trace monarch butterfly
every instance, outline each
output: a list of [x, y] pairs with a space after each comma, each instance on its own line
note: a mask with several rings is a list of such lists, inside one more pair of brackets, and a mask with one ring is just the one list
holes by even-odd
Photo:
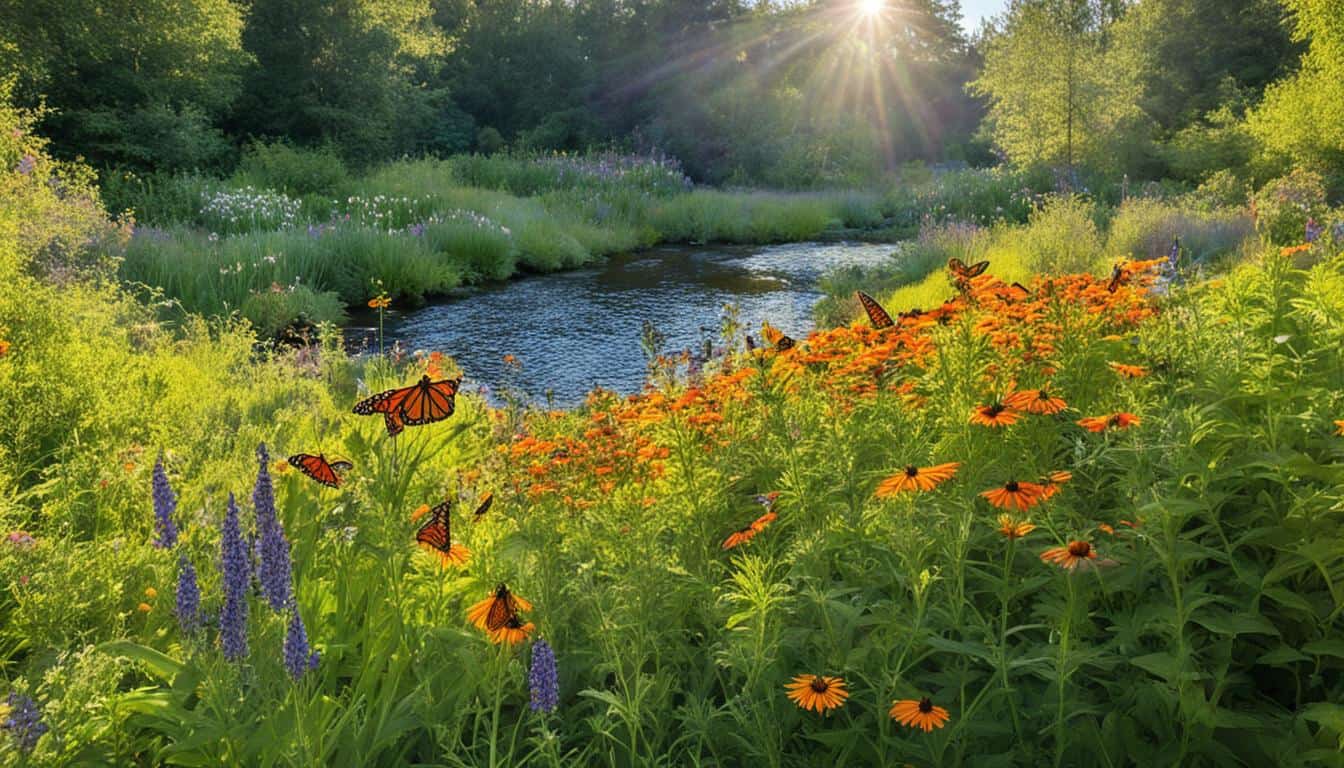
[[473, 514], [473, 522], [479, 522], [487, 511], [491, 508], [493, 501], [493, 493], [488, 493], [482, 502], [477, 508]]
[[501, 582], [497, 585], [491, 598], [485, 618], [485, 626], [488, 631], [494, 632], [518, 620], [518, 613], [521, 607], [517, 598], [511, 593], [506, 584]]
[[969, 280], [978, 276], [985, 272], [990, 263], [987, 260], [979, 262], [968, 267], [958, 258], [954, 257], [949, 259], [947, 266], [954, 276], [959, 282]]
[[894, 322], [889, 313], [871, 296], [862, 291], [856, 291], [857, 296], [875, 329], [885, 329], [893, 326]]
[[772, 326], [767, 322], [763, 322], [762, 327], [762, 336], [767, 343], [773, 346], [776, 352], [782, 352], [794, 347], [796, 343], [794, 339], [788, 336], [778, 329]]
[[430, 520], [416, 532], [416, 541], [436, 551], [446, 557], [451, 550], [451, 524], [450, 520], [451, 502], [445, 501], [430, 509]]
[[1122, 263], [1118, 263], [1113, 266], [1113, 271], [1112, 276], [1107, 286], [1107, 291], [1114, 294], [1118, 288], [1129, 276], [1129, 272], [1125, 270]]
[[328, 462], [324, 455], [298, 454], [288, 457], [288, 463], [295, 467], [314, 480], [326, 486], [334, 488], [339, 487], [342, 481], [341, 474], [353, 469], [353, 464], [347, 461]]
[[458, 391], [461, 379], [451, 379], [434, 382], [425, 374], [417, 384], [408, 387], [384, 391], [355, 404], [353, 412], [359, 415], [384, 414], [386, 426], [390, 437], [398, 434], [404, 426], [418, 426], [446, 419], [455, 412], [455, 396]]

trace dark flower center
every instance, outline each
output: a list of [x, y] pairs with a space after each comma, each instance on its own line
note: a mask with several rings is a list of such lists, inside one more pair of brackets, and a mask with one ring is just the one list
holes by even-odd
[[1122, 418], [1120, 414], [1116, 414], [1111, 416], [1108, 420], [1108, 424], [1111, 426], [1118, 426], [1122, 423]]
[[904, 471], [907, 477], [911, 477], [912, 478], [917, 476], [919, 471], [918, 468], [913, 465], [908, 465]]
[[1001, 403], [995, 403], [986, 407], [984, 411], [984, 414], [989, 417], [997, 417], [1001, 412], [1005, 410], [1006, 406]]
[[813, 691], [819, 694], [824, 693], [828, 690], [829, 686], [823, 678], [819, 677], [815, 677], [811, 683], [810, 686]]
[[1050, 395], [1046, 389], [1040, 389], [1038, 393], [1037, 399], [1043, 401], [1050, 400]]
[[519, 629], [523, 626], [520, 619], [516, 614], [506, 621], [505, 626], [510, 629]]
[[928, 714], [933, 711], [933, 705], [930, 699], [924, 696], [920, 701], [918, 706], [920, 713]]
[[1076, 558], [1080, 558], [1087, 557], [1091, 551], [1090, 543], [1083, 541], [1070, 542], [1068, 549], [1070, 555]]
[[1014, 480], [1009, 482], [1005, 484], [1004, 489], [1010, 493], [1015, 493], [1019, 492], [1020, 488], [1018, 482]]

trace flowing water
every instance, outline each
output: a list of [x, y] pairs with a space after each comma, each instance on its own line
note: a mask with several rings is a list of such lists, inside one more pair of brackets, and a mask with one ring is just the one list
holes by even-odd
[[[504, 386], [543, 403], [548, 395], [555, 406], [574, 405], [596, 386], [628, 394], [640, 390], [647, 362], [641, 341], [646, 321], [663, 336], [662, 352], [671, 353], [690, 348], [701, 350], [707, 340], [718, 341], [726, 304], [736, 305], [740, 327], [758, 338], [762, 319], [799, 338], [812, 328], [812, 307], [823, 296], [816, 285], [822, 273], [836, 266], [880, 264], [891, 256], [896, 246], [852, 243], [802, 243], [759, 247], [665, 247], [612, 258], [591, 268], [523, 278], [473, 290], [388, 319], [386, 344], [398, 340], [405, 350], [438, 350], [454, 358], [463, 370], [468, 391], [483, 385], [487, 393], [498, 393]], [[517, 365], [506, 364], [505, 355], [512, 355]]]

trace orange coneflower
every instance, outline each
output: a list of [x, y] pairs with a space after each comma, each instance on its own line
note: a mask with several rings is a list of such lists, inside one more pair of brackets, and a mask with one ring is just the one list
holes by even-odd
[[1001, 509], [1013, 509], [1024, 511], [1039, 503], [1043, 497], [1044, 488], [1039, 484], [1022, 481], [1010, 480], [1001, 487], [984, 491], [980, 495], [984, 497], [994, 506]]
[[1018, 420], [1018, 413], [1000, 401], [992, 404], [977, 406], [973, 411], [970, 422], [985, 426], [995, 428], [1013, 424]]
[[1126, 378], [1140, 378], [1148, 374], [1148, 370], [1141, 366], [1125, 364], [1114, 362], [1108, 362], [1108, 366], [1112, 368], [1119, 375]]
[[1102, 416], [1086, 417], [1077, 421], [1078, 425], [1092, 432], [1102, 432], [1112, 428], [1123, 429], [1138, 425], [1142, 422], [1136, 415], [1126, 412], [1117, 412], [1112, 414]]
[[1334, 423], [1337, 428], [1335, 434], [1340, 436], [1344, 436], [1344, 420], [1335, 420]]
[[951, 462], [927, 467], [907, 466], [901, 471], [881, 481], [874, 492], [878, 498], [888, 498], [905, 491], [925, 491], [930, 490], [954, 476], [960, 466], [960, 462]]
[[1071, 473], [1067, 471], [1053, 471], [1043, 478], [1041, 484], [1043, 488], [1042, 495], [1043, 500], [1048, 499], [1059, 492], [1061, 484], [1068, 482], [1072, 477]]
[[1038, 415], [1052, 415], [1060, 412], [1067, 408], [1067, 403], [1062, 399], [1052, 394], [1045, 388], [1031, 390], [1022, 390], [1011, 393], [1005, 400], [1006, 405]]
[[535, 625], [531, 622], [524, 622], [516, 615], [506, 621], [500, 629], [489, 633], [489, 638], [492, 643], [499, 644], [506, 642], [510, 645], [514, 645], [526, 639], [535, 629]]
[[367, 304], [369, 308], [376, 309], [384, 309], [389, 307], [391, 302], [390, 298], [385, 295], [380, 295], [369, 300]]
[[1015, 521], [1009, 514], [1000, 514], [997, 519], [999, 524], [998, 532], [1007, 538], [1011, 540], [1024, 537], [1037, 527], [1026, 520]]
[[429, 513], [431, 507], [427, 504], [422, 504], [411, 513], [410, 520], [413, 523], [418, 521], [425, 515]]
[[819, 713], [842, 706], [848, 695], [843, 678], [808, 674], [794, 676], [791, 683], [785, 685], [788, 697], [804, 710], [813, 709]]
[[1073, 570], [1082, 565], [1087, 565], [1098, 556], [1088, 541], [1072, 540], [1066, 547], [1054, 547], [1043, 552], [1040, 556], [1042, 561], [1059, 565], [1066, 570]]
[[902, 725], [919, 728], [929, 733], [936, 728], [942, 728], [950, 718], [948, 711], [941, 707], [934, 705], [928, 697], [924, 697], [919, 700], [902, 700], [894, 701], [889, 713], [892, 718]]

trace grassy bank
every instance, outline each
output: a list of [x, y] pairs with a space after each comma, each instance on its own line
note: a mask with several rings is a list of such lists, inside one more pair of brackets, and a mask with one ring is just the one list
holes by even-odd
[[[0, 121], [0, 170], [37, 153], [38, 167], [0, 173], [0, 406], [0, 528], [0, 655], [9, 717], [0, 764], [602, 765], [1033, 764], [1075, 765], [1330, 764], [1337, 756], [1344, 634], [1339, 510], [1344, 503], [1344, 254], [1326, 238], [1299, 248], [1258, 247], [1166, 280], [1155, 263], [1128, 263], [1129, 278], [1109, 291], [1107, 274], [1025, 274], [1046, 252], [1027, 244], [943, 312], [879, 332], [859, 321], [815, 334], [790, 351], [748, 353], [740, 335], [693, 381], [659, 374], [660, 387], [629, 399], [596, 392], [583, 408], [561, 412], [497, 410], [464, 393], [452, 418], [387, 438], [382, 421], [349, 412], [368, 392], [454, 371], [450, 360], [349, 360], [334, 341], [301, 351], [263, 352], [245, 325], [193, 318], [170, 330], [152, 309], [116, 289], [96, 256], [125, 233], [101, 217], [91, 189], [54, 184], [39, 144]], [[465, 616], [501, 580], [529, 601], [516, 644], [494, 643]], [[455, 498], [451, 535], [471, 556], [449, 568], [414, 545], [416, 509]], [[842, 678], [849, 697], [825, 714], [799, 709], [784, 686], [804, 673]], [[355, 466], [339, 489], [319, 487], [280, 459], [301, 451], [349, 459]], [[929, 733], [899, 724], [889, 710], [924, 698], [947, 713]], [[905, 467], [959, 466], [921, 491], [896, 490]], [[234, 551], [222, 545], [230, 493], [241, 507]], [[226, 600], [222, 563], [243, 561], [242, 590]], [[1061, 401], [1047, 412], [1011, 394], [1045, 387]], [[1036, 244], [1033, 226], [994, 230], [994, 242]], [[177, 601], [190, 565], [200, 597], [199, 613]], [[246, 650], [225, 656], [220, 632], [246, 627]], [[279, 559], [292, 601], [269, 602]], [[257, 534], [262, 594], [252, 588], [250, 537]], [[555, 680], [538, 656], [541, 638], [555, 651]], [[909, 308], [898, 293], [881, 292], [892, 312]], [[470, 513], [488, 492], [495, 503], [478, 521]], [[1008, 397], [1021, 408], [983, 410]]]

